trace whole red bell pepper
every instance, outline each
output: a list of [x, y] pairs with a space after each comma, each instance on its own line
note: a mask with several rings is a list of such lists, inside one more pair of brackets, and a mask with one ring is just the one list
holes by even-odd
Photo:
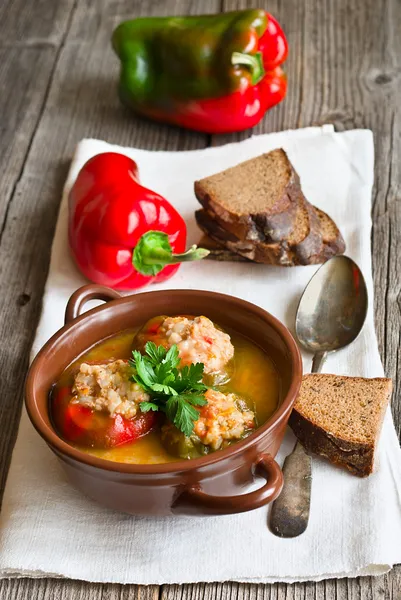
[[79, 404], [71, 402], [71, 387], [65, 385], [53, 393], [53, 418], [56, 426], [61, 435], [68, 441], [91, 448], [105, 449], [115, 447], [138, 439], [147, 433], [156, 425], [158, 418], [155, 412], [140, 413], [132, 419], [126, 419], [120, 413], [113, 417]]
[[179, 267], [179, 263], [204, 258], [210, 252], [194, 246], [184, 253], [186, 242], [186, 226], [184, 220], [174, 207], [163, 197], [140, 185], [137, 164], [125, 155], [114, 153], [103, 153], [93, 157], [81, 169], [69, 195], [69, 242], [72, 254], [81, 272], [93, 282], [119, 289], [136, 289], [149, 283], [163, 281], [171, 277]]
[[243, 130], [256, 125], [262, 118], [267, 110], [285, 98], [287, 86], [285, 75], [279, 66], [285, 61], [288, 53], [288, 44], [282, 29], [273, 16], [261, 9], [249, 9], [220, 14], [182, 17], [144, 17], [121, 23], [113, 33], [112, 44], [121, 61], [119, 92], [122, 101], [137, 112], [151, 118], [210, 133], [225, 133]]

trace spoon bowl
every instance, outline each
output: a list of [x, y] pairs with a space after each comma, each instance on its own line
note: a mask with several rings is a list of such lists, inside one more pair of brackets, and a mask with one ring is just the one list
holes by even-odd
[[303, 294], [299, 303], [296, 318], [296, 335], [300, 344], [307, 350], [314, 353], [335, 351], [348, 345], [356, 339], [362, 329], [366, 316], [368, 304], [368, 298], [366, 286], [363, 276], [359, 268], [353, 260], [346, 256], [335, 256], [326, 262], [311, 279]]

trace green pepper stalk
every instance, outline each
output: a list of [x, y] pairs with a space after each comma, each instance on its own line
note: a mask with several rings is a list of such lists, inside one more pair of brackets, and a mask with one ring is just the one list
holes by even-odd
[[135, 268], [138, 272], [144, 275], [153, 276], [159, 273], [165, 266], [175, 264], [203, 259], [209, 254], [209, 250], [198, 248], [194, 245], [184, 253], [174, 254], [173, 253], [167, 234], [159, 231], [147, 231], [139, 240], [134, 250], [132, 261]]

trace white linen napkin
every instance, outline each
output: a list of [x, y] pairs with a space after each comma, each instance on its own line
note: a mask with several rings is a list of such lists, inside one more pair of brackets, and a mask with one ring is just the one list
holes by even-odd
[[[0, 524], [0, 576], [63, 576], [90, 581], [153, 584], [232, 580], [254, 582], [296, 581], [384, 573], [401, 560], [401, 454], [390, 412], [386, 415], [376, 472], [367, 479], [356, 478], [317, 458], [313, 459], [313, 492], [309, 528], [300, 538], [284, 540], [275, 537], [267, 530], [267, 508], [240, 515], [205, 518], [184, 517], [164, 518], [135, 518], [100, 507], [83, 496], [68, 483], [55, 457], [33, 429], [24, 410], [8, 476]], [[111, 150], [126, 153], [138, 162], [142, 183], [167, 197], [183, 215], [188, 225], [190, 243], [197, 242], [200, 236], [192, 214], [198, 206], [193, 193], [193, 181], [277, 147], [285, 149], [299, 174], [306, 197], [333, 217], [344, 235], [348, 254], [359, 264], [367, 281], [370, 303], [367, 321], [361, 335], [351, 347], [329, 357], [324, 370], [333, 373], [374, 377], [383, 375], [374, 328], [370, 238], [371, 189], [373, 178], [373, 144], [371, 132], [359, 130], [337, 133], [330, 126], [253, 137], [243, 142], [205, 150], [184, 152], [152, 152], [113, 146], [97, 140], [84, 140], [78, 145], [64, 191], [52, 252], [51, 264], [43, 304], [43, 311], [33, 349], [33, 355], [62, 324], [66, 302], [73, 291], [85, 282], [69, 257], [67, 245], [67, 194], [80, 168], [92, 155]], [[291, 328], [300, 294], [317, 267], [284, 268], [244, 263], [201, 262], [182, 266], [173, 279], [152, 289], [195, 288], [219, 291], [241, 297], [267, 309]], [[295, 442], [292, 433], [288, 432], [277, 459], [281, 462]], [[309, 372], [311, 356], [304, 356], [304, 371]]]

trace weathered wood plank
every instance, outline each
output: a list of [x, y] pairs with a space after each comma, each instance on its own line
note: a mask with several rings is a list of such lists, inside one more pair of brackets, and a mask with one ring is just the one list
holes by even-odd
[[[0, 237], [4, 224], [4, 220], [15, 185], [20, 175], [32, 137], [40, 117], [48, 90], [48, 83], [51, 78], [61, 44], [67, 31], [69, 18], [73, 9], [73, 0], [65, 0], [59, 3], [52, 3], [50, 10], [45, 10], [45, 2], [38, 3], [32, 11], [32, 4], [20, 0], [16, 2], [5, 2], [0, 4], [0, 88], [2, 92], [0, 97], [1, 130], [0, 153], [0, 171], [2, 175], [0, 182]], [[40, 43], [35, 42], [40, 38]]]
[[329, 580], [316, 583], [303, 584], [299, 583], [289, 585], [283, 584], [264, 585], [258, 584], [241, 584], [232, 582], [176, 586], [162, 586], [161, 600], [285, 600], [340, 600], [400, 600], [399, 589], [393, 596], [389, 579], [393, 578], [393, 574], [373, 579], [368, 577], [352, 579]]
[[5, 49], [0, 47], [0, 88], [2, 92], [0, 96], [1, 132], [0, 155], [0, 171], [2, 175], [0, 182], [0, 231], [1, 231], [9, 201], [12, 195], [16, 181], [20, 175], [27, 151], [37, 124], [45, 97], [47, 84], [55, 59], [55, 50], [51, 48], [17, 48]]
[[[0, 182], [0, 247], [2, 259], [0, 267], [0, 278], [2, 275], [2, 301], [15, 310], [7, 315], [3, 313], [4, 319], [0, 326], [0, 331], [8, 331], [8, 327], [15, 328], [12, 319], [22, 324], [20, 311], [31, 300], [29, 295], [19, 291], [21, 280], [15, 288], [7, 277], [8, 270], [18, 269], [17, 253], [21, 250], [26, 265], [33, 254], [27, 243], [24, 249], [18, 247], [20, 225], [23, 229], [27, 224], [25, 219], [30, 216], [18, 212], [18, 199], [16, 212], [12, 210], [13, 201], [19, 198], [16, 188], [38, 123], [40, 119], [60, 49], [68, 29], [69, 18], [73, 9], [73, 1], [69, 0], [62, 3], [57, 11], [50, 10], [44, 30], [43, 8], [37, 14], [36, 27], [43, 39], [52, 39], [50, 44], [23, 47], [11, 45], [8, 49], [0, 42], [0, 89], [4, 92], [0, 96], [0, 112], [2, 116], [2, 134], [0, 142], [0, 167], [2, 174]], [[3, 489], [20, 413], [20, 402], [15, 400], [21, 396], [21, 384], [24, 380], [27, 363], [27, 349], [21, 352], [19, 341], [11, 335], [15, 351], [13, 358], [11, 346], [3, 344], [0, 358], [6, 374], [15, 371], [16, 377], [7, 382], [8, 398], [4, 395], [0, 404], [0, 420], [3, 424], [3, 433], [0, 437], [0, 496]], [[8, 6], [9, 10], [0, 16], [0, 34], [12, 40], [22, 36], [25, 11], [20, 1]], [[32, 326], [27, 322], [22, 330], [29, 344], [32, 340]], [[7, 223], [15, 236], [10, 238]], [[29, 205], [30, 193], [28, 188], [26, 200]], [[10, 239], [15, 248], [10, 249]], [[40, 224], [33, 219], [40, 229]], [[4, 10], [5, 4], [0, 8]], [[37, 266], [43, 270], [42, 265]]]
[[51, 45], [58, 48], [63, 38], [68, 24], [69, 18], [76, 0], [57, 0], [56, 2], [47, 0], [35, 0], [31, 2], [24, 0], [3, 0], [0, 4], [0, 46], [29, 46], [46, 46]]
[[0, 581], [0, 597], [4, 600], [43, 600], [47, 599], [56, 600], [97, 600], [158, 600], [159, 592], [158, 586], [126, 586], [115, 584], [111, 584], [91, 583], [79, 581], [58, 579], [39, 579], [35, 580], [23, 578], [24, 579], [12, 579]]

